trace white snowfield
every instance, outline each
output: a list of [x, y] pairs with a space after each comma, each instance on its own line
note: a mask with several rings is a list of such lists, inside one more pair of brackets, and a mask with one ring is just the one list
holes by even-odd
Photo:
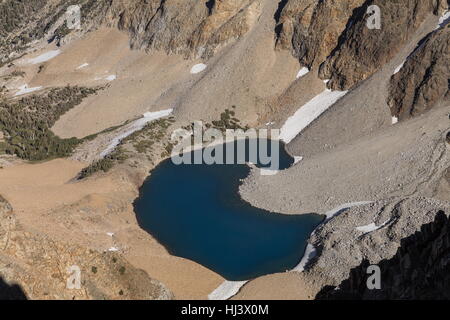
[[88, 67], [90, 65], [87, 63], [83, 63], [85, 64], [82, 64], [75, 69], [78, 70]]
[[173, 111], [173, 109], [167, 109], [162, 111], [152, 112], [148, 112], [143, 115], [143, 117], [127, 125], [121, 133], [113, 139], [106, 149], [100, 154], [100, 157], [103, 158], [109, 154], [119, 145], [122, 140], [135, 132], [143, 129], [146, 124], [152, 121], [165, 117], [169, 116]]
[[448, 10], [443, 13], [443, 14], [440, 18], [437, 26], [436, 29], [439, 29], [445, 27], [450, 21], [450, 11]]
[[393, 74], [395, 75], [396, 74], [401, 70], [404, 65], [405, 62], [404, 62], [395, 69]]
[[227, 300], [237, 294], [240, 290], [248, 281], [225, 281], [217, 288], [211, 293], [208, 295], [208, 299], [211, 300]]
[[325, 213], [326, 218], [324, 222], [324, 223], [327, 222], [333, 218], [337, 216], [341, 213], [347, 209], [357, 206], [365, 205], [370, 204], [373, 202], [371, 201], [362, 201], [358, 202], [353, 202], [344, 204], [329, 211]]
[[296, 77], [296, 79], [298, 79], [304, 76], [310, 72], [310, 70], [306, 67], [304, 67], [300, 69]]
[[291, 142], [295, 137], [324, 112], [338, 100], [345, 95], [348, 91], [332, 91], [327, 89], [315, 97], [307, 103], [298, 109], [294, 115], [287, 119], [280, 132], [280, 140], [286, 143]]
[[195, 74], [199, 73], [203, 71], [207, 68], [207, 65], [206, 65], [202, 63], [201, 64], [197, 64], [192, 67], [190, 72], [191, 74]]
[[18, 96], [34, 92], [42, 89], [44, 87], [38, 86], [40, 87], [34, 87], [30, 88], [26, 85], [24, 85], [18, 88], [19, 90], [20, 91], [16, 92], [14, 96]]
[[379, 226], [378, 227], [375, 223], [371, 223], [367, 225], [363, 226], [356, 227], [356, 230], [359, 231], [363, 232], [365, 234], [378, 230], [389, 224], [393, 221], [390, 219], [386, 221]]
[[27, 60], [27, 63], [32, 64], [37, 64], [45, 62], [50, 60], [57, 56], [61, 53], [61, 50], [52, 50], [37, 56], [39, 57], [32, 58]]

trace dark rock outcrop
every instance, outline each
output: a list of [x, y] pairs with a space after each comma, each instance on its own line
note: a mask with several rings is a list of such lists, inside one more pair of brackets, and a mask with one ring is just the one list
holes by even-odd
[[443, 211], [439, 211], [434, 221], [422, 226], [419, 231], [401, 241], [401, 245], [394, 257], [380, 261], [377, 265], [380, 269], [380, 289], [368, 289], [366, 282], [369, 276], [367, 272], [370, 263], [366, 260], [357, 267], [351, 270], [349, 278], [345, 280], [337, 287], [332, 286], [322, 289], [315, 299], [446, 299], [450, 299], [450, 220]]
[[[292, 50], [294, 56], [298, 58], [301, 64], [309, 67], [320, 66], [319, 75], [322, 79], [331, 79], [327, 87], [337, 90], [346, 90], [352, 87], [362, 80], [366, 79], [394, 57], [430, 14], [440, 15], [447, 6], [447, 0], [403, 0], [395, 1], [373, 0], [318, 1], [310, 0], [288, 0], [282, 7], [281, 12], [276, 16], [277, 26], [275, 31], [278, 47]], [[372, 5], [377, 5], [381, 11], [381, 29], [371, 29], [367, 27], [367, 21], [369, 17], [368, 8]]]
[[277, 48], [292, 49], [294, 56], [298, 58], [301, 64], [310, 68], [321, 64], [337, 45], [340, 34], [345, 30], [348, 20], [352, 14], [353, 10], [362, 4], [365, 0], [336, 0], [326, 1], [304, 0], [287, 0], [280, 13], [275, 16], [277, 24], [276, 28], [277, 44]]
[[313, 278], [317, 278], [323, 286], [337, 287], [343, 282], [348, 279], [350, 270], [357, 268], [366, 261], [370, 264], [380, 265], [381, 261], [393, 259], [401, 246], [403, 239], [410, 237], [420, 231], [423, 225], [429, 224], [435, 220], [438, 213], [443, 211], [446, 215], [450, 214], [450, 207], [448, 201], [440, 201], [429, 198], [407, 198], [400, 200], [382, 201], [367, 205], [348, 209], [317, 229], [311, 238], [311, 243], [317, 250], [317, 255], [307, 267], [307, 273]]
[[[25, 298], [36, 299], [128, 299], [162, 300], [172, 299], [173, 295], [165, 286], [158, 281], [151, 279], [145, 271], [135, 268], [119, 254], [112, 252], [99, 252], [83, 247], [55, 240], [43, 235], [26, 230], [16, 219], [11, 207], [4, 199], [0, 197], [0, 299], [21, 299]], [[80, 271], [80, 287], [71, 289], [67, 284], [76, 267]]]
[[407, 60], [399, 72], [392, 77], [390, 84], [390, 91], [388, 102], [392, 115], [397, 117], [401, 120], [420, 114], [428, 110], [440, 102], [450, 105], [450, 25], [434, 32], [423, 40], [419, 47]]
[[[367, 0], [362, 6], [353, 12], [346, 29], [340, 37], [339, 44], [321, 67], [319, 74], [323, 79], [331, 79], [328, 85], [331, 89], [344, 90], [349, 89], [362, 80], [367, 78], [392, 59], [399, 50], [406, 44], [410, 37], [414, 33], [430, 14], [440, 15], [444, 7], [444, 1], [426, 0], [403, 0], [399, 1]], [[381, 11], [381, 29], [371, 29], [367, 27], [368, 9], [372, 5], [377, 5]]]

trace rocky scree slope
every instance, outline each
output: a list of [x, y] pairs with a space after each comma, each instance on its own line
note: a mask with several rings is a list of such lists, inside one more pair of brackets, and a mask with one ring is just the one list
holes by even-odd
[[[170, 299], [174, 297], [167, 288], [159, 282], [150, 278], [145, 271], [135, 268], [119, 255], [112, 252], [99, 252], [75, 245], [55, 241], [46, 236], [26, 230], [16, 219], [11, 207], [4, 199], [0, 197], [0, 279], [10, 285], [18, 285], [27, 299], [160, 299]], [[81, 272], [81, 289], [69, 289], [67, 285], [69, 277], [73, 274], [73, 269], [69, 272], [68, 268], [77, 266]]]
[[[337, 90], [348, 90], [362, 80], [366, 79], [394, 57], [397, 52], [406, 44], [410, 37], [420, 26], [423, 21], [431, 14], [439, 17], [448, 6], [448, 2], [440, 0], [409, 0], [393, 1], [371, 0], [318, 1], [310, 0], [283, 0], [275, 17], [277, 21], [276, 34], [278, 47], [292, 50], [294, 55], [298, 58], [301, 64], [309, 68], [319, 67], [319, 76], [323, 79], [331, 79], [327, 87]], [[381, 11], [381, 29], [371, 29], [367, 28], [368, 10], [370, 5], [378, 5]]]

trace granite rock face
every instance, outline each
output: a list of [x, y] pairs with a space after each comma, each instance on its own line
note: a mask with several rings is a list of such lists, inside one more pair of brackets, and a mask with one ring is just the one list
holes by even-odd
[[[82, 28], [79, 32], [83, 33], [97, 28], [103, 25], [118, 27], [130, 34], [130, 43], [133, 48], [163, 50], [169, 53], [177, 53], [188, 57], [207, 58], [212, 56], [217, 49], [242, 36], [251, 29], [261, 13], [260, 6], [262, 0], [210, 0], [206, 1], [188, 0], [82, 0], [77, 2], [81, 10]], [[0, 12], [7, 13], [6, 18], [1, 24], [7, 26], [6, 33], [0, 33], [5, 39], [0, 42], [0, 61], [6, 61], [9, 54], [14, 51], [20, 52], [28, 48], [32, 41], [44, 39], [49, 41], [53, 39], [66, 36], [70, 31], [65, 28], [65, 14], [68, 7], [74, 1], [66, 0], [49, 1], [45, 0], [31, 0], [27, 3], [17, 0], [7, 0], [0, 4]]]
[[393, 258], [380, 261], [378, 265], [380, 272], [379, 288], [368, 289], [367, 282], [372, 283], [370, 277], [373, 273], [366, 273], [370, 265], [369, 260], [364, 260], [362, 264], [350, 271], [349, 278], [345, 280], [337, 287], [330, 286], [322, 289], [317, 296], [318, 299], [343, 299], [380, 300], [417, 299], [450, 299], [450, 220], [444, 211], [438, 211], [435, 220], [422, 226], [419, 231], [402, 240], [399, 248]]
[[288, 0], [281, 3], [278, 12], [275, 17], [277, 21], [276, 31], [277, 45], [279, 48], [292, 49], [294, 56], [298, 58], [301, 64], [310, 68], [321, 64], [331, 53], [335, 49], [338, 44], [339, 37], [346, 27], [348, 21], [351, 16], [354, 9], [362, 5], [365, 0], [336, 0], [326, 1], [304, 0]]
[[[430, 14], [441, 15], [447, 6], [447, 0], [404, 0], [394, 1], [372, 0], [320, 1], [306, 0], [288, 0], [282, 2], [276, 15], [277, 25], [275, 32], [278, 48], [291, 49], [302, 65], [309, 67], [320, 66], [319, 75], [322, 79], [329, 79], [328, 88], [336, 90], [348, 90], [361, 81], [367, 78], [392, 59]], [[374, 5], [378, 6], [380, 10], [381, 29], [368, 28], [368, 20], [372, 19], [369, 8]]]
[[120, 29], [128, 31], [131, 37], [131, 45], [135, 48], [152, 48], [180, 54], [189, 57], [198, 57], [207, 58], [213, 55], [218, 47], [242, 36], [249, 30], [259, 16], [260, 0], [211, 0], [207, 1], [187, 0], [154, 0], [148, 1], [140, 0], [131, 2], [127, 1], [113, 1], [106, 16], [107, 22], [117, 23]]
[[[318, 228], [311, 238], [311, 242], [317, 250], [317, 255], [311, 262], [307, 269], [310, 274], [321, 279], [321, 283], [334, 287], [338, 286], [350, 277], [350, 270], [357, 268], [366, 261], [370, 264], [381, 265], [382, 260], [390, 260], [397, 254], [403, 239], [410, 237], [420, 231], [423, 225], [430, 224], [436, 219], [436, 215], [443, 213], [447, 218], [450, 213], [449, 203], [429, 198], [414, 198], [397, 199], [387, 200], [345, 210], [339, 215]], [[434, 261], [430, 259], [428, 263]]]
[[423, 113], [431, 108], [439, 102], [450, 103], [450, 25], [448, 25], [434, 32], [423, 40], [419, 47], [415, 51], [407, 60], [399, 72], [393, 76], [390, 82], [390, 89], [388, 102], [392, 115], [397, 117], [401, 120]]

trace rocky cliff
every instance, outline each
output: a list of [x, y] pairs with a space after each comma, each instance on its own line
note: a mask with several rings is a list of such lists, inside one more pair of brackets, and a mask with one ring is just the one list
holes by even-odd
[[360, 7], [364, 2], [364, 0], [343, 0], [322, 1], [308, 0], [289, 0], [285, 1], [281, 1], [279, 9], [275, 16], [277, 24], [275, 32], [277, 39], [277, 45], [279, 48], [290, 49], [303, 65], [310, 68], [320, 65], [331, 53], [339, 43], [339, 37], [345, 29], [354, 9]]
[[188, 57], [198, 57], [207, 58], [212, 56], [217, 48], [245, 34], [251, 27], [259, 16], [260, 0], [211, 0], [207, 1], [187, 0], [157, 0], [145, 1], [141, 0], [132, 2], [126, 1], [112, 1], [106, 17], [107, 22], [117, 23], [120, 29], [130, 32], [132, 48], [151, 48], [182, 54]]
[[216, 49], [243, 35], [249, 30], [259, 17], [261, 0], [211, 0], [207, 1], [187, 0], [138, 0], [134, 1], [120, 0], [83, 0], [79, 1], [63, 0], [50, 1], [46, 0], [33, 0], [26, 3], [18, 0], [4, 0], [0, 5], [0, 11], [5, 18], [0, 21], [2, 28], [1, 34], [4, 38], [0, 44], [3, 48], [0, 57], [4, 62], [11, 51], [23, 52], [32, 41], [44, 39], [49, 41], [65, 36], [71, 32], [64, 27], [65, 19], [65, 13], [69, 5], [76, 4], [81, 6], [82, 30], [76, 32], [84, 33], [104, 25], [117, 27], [129, 33], [132, 48], [163, 50], [170, 53], [177, 53], [189, 57], [207, 58], [212, 56]]
[[450, 218], [442, 211], [438, 211], [435, 220], [422, 226], [418, 231], [401, 241], [400, 247], [392, 258], [383, 260], [378, 263], [380, 270], [380, 288], [370, 290], [367, 286], [368, 275], [367, 270], [370, 264], [368, 260], [364, 260], [361, 264], [350, 271], [349, 278], [341, 282], [338, 287], [326, 287], [317, 295], [316, 299], [439, 299], [450, 300]]
[[[8, 294], [14, 294], [12, 298], [45, 299], [171, 299], [172, 295], [161, 283], [150, 278], [146, 272], [135, 268], [118, 254], [111, 252], [98, 252], [75, 245], [52, 240], [46, 236], [35, 233], [22, 227], [16, 219], [11, 207], [4, 199], [0, 197], [0, 298], [5, 299], [11, 298]], [[79, 273], [80, 287], [71, 289], [71, 284], [77, 286], [76, 277]]]
[[392, 77], [390, 84], [390, 89], [388, 102], [392, 115], [397, 117], [401, 120], [420, 114], [428, 110], [438, 103], [443, 102], [450, 103], [450, 68], [449, 64], [450, 58], [450, 24], [429, 35], [420, 43], [418, 47], [407, 60], [399, 72]]

